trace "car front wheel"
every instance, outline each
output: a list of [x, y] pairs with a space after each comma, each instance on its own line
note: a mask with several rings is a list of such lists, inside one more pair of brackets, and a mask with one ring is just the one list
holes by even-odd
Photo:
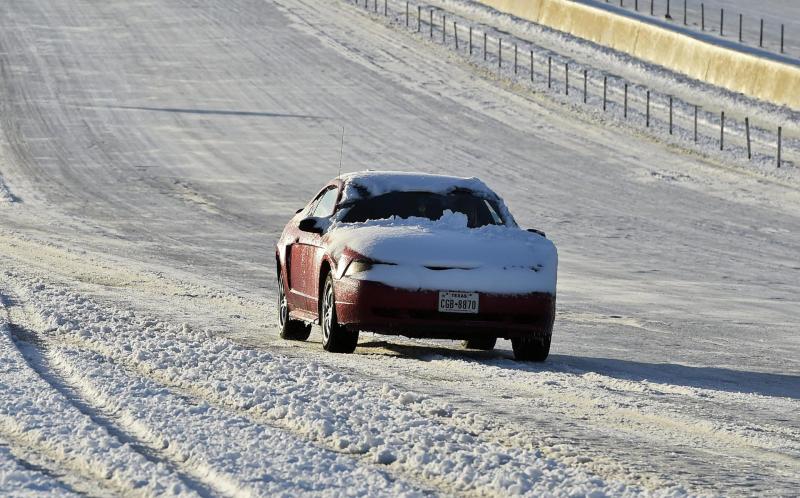
[[325, 284], [323, 289], [320, 318], [322, 330], [323, 342], [323, 347], [326, 351], [340, 353], [351, 353], [355, 350], [358, 339], [358, 331], [350, 331], [338, 323], [336, 312], [335, 296], [332, 276], [329, 274], [326, 279]]
[[285, 292], [283, 277], [279, 273], [278, 280], [279, 292], [278, 296], [279, 308], [279, 317], [280, 337], [287, 340], [303, 341], [307, 340], [311, 332], [311, 325], [298, 320], [289, 319], [289, 310], [288, 303]]
[[543, 336], [532, 336], [512, 338], [511, 340], [515, 358], [518, 361], [524, 361], [541, 362], [545, 361], [549, 354], [551, 339], [551, 333]]

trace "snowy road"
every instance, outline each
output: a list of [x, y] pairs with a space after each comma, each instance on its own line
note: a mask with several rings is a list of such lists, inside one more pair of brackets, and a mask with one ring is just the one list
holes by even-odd
[[[440, 48], [372, 19], [348, 2], [300, 0], [140, 0], [136, 2], [9, 0], [0, 5], [0, 363], [0, 492], [119, 494], [253, 495], [298, 494], [587, 494], [793, 494], [800, 484], [800, 256], [800, 186], [794, 173], [778, 177], [699, 157], [565, 111], [548, 97], [499, 82]], [[364, 336], [354, 356], [323, 355], [316, 331], [308, 344], [288, 344], [277, 338], [272, 245], [289, 216], [337, 171], [340, 127], [346, 127], [345, 169], [384, 168], [479, 176], [505, 198], [521, 225], [544, 229], [560, 248], [559, 306], [551, 360], [540, 366], [511, 362], [508, 342], [492, 353], [463, 352], [454, 344]]]

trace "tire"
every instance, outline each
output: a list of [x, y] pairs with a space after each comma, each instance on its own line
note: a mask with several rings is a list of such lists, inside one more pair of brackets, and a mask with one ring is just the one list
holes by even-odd
[[298, 320], [289, 319], [289, 310], [282, 276], [279, 272], [278, 280], [279, 292], [278, 300], [279, 304], [279, 317], [280, 337], [286, 340], [301, 341], [307, 340], [311, 332], [311, 325]]
[[337, 353], [351, 353], [355, 350], [358, 340], [358, 331], [350, 331], [338, 323], [336, 313], [335, 298], [332, 275], [328, 274], [324, 284], [320, 308], [320, 323], [322, 328], [323, 348], [327, 351]]
[[515, 358], [518, 361], [541, 362], [545, 361], [549, 354], [552, 333], [542, 336], [532, 336], [513, 338], [511, 340]]
[[496, 344], [497, 338], [495, 337], [479, 337], [462, 341], [462, 346], [467, 349], [473, 349], [489, 351], [494, 349]]

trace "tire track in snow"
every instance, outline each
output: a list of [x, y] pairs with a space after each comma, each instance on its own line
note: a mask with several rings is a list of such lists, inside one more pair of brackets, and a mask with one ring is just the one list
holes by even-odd
[[95, 401], [68, 377], [63, 375], [52, 363], [52, 356], [48, 343], [37, 334], [32, 327], [35, 322], [30, 319], [30, 313], [14, 294], [7, 291], [0, 298], [8, 316], [8, 326], [12, 339], [31, 369], [43, 380], [70, 402], [77, 410], [88, 417], [97, 425], [103, 428], [121, 443], [128, 446], [152, 463], [166, 467], [189, 489], [201, 496], [230, 496], [235, 495], [216, 488], [216, 483], [204, 481], [190, 466], [186, 466], [154, 441], [142, 437], [131, 424], [106, 409]]

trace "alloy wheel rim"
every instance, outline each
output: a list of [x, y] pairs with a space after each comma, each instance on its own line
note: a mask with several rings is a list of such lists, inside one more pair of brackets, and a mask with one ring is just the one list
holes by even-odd
[[322, 328], [324, 341], [327, 343], [330, 337], [330, 332], [332, 324], [333, 315], [332, 310], [333, 293], [330, 285], [326, 285], [323, 301], [323, 307]]
[[279, 318], [281, 327], [285, 326], [288, 316], [288, 305], [283, 286], [283, 282], [282, 277], [279, 277]]

